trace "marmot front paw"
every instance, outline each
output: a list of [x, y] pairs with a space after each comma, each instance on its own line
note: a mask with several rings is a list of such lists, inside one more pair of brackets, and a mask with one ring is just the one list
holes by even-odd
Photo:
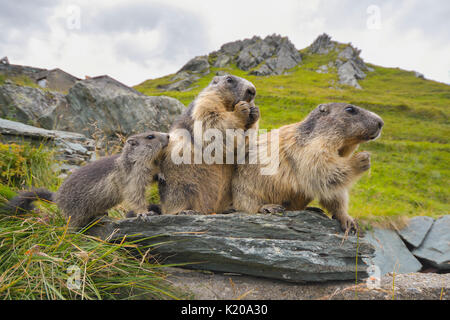
[[370, 169], [371, 164], [370, 163], [370, 153], [365, 151], [361, 152], [360, 152], [354, 155], [354, 165], [357, 170], [361, 172], [368, 171], [366, 170]]
[[239, 116], [240, 117], [244, 119], [247, 128], [258, 120], [260, 115], [259, 108], [252, 103], [251, 103], [244, 101], [239, 101], [235, 106], [235, 111]]

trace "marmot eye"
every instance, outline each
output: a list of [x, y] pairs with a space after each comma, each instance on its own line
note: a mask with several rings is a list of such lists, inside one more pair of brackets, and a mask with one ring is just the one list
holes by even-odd
[[346, 107], [344, 110], [349, 113], [352, 114], [356, 114], [357, 112], [355, 108], [350, 106], [351, 107]]
[[233, 78], [229, 77], [227, 77], [226, 80], [228, 83], [232, 83], [234, 81]]
[[150, 140], [155, 138], [155, 136], [153, 135], [148, 135], [146, 138]]

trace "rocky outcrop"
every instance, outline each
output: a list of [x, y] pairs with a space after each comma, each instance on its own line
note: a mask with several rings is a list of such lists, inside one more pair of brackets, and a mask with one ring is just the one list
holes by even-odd
[[310, 46], [307, 50], [308, 54], [328, 54], [333, 51], [338, 52], [336, 60], [331, 62], [331, 65], [325, 65], [320, 67], [317, 71], [319, 73], [327, 73], [329, 69], [333, 66], [337, 68], [337, 72], [339, 79], [339, 83], [352, 86], [358, 89], [363, 89], [357, 81], [366, 78], [366, 72], [370, 72], [374, 70], [367, 66], [359, 56], [361, 51], [355, 48], [351, 44], [345, 45], [332, 41], [330, 36], [324, 33], [317, 38]]
[[171, 80], [171, 83], [157, 86], [159, 89], [167, 91], [173, 90], [178, 91], [186, 91], [192, 89], [191, 85], [202, 76], [210, 72], [210, 61], [213, 68], [225, 68], [233, 64], [243, 71], [249, 71], [249, 74], [260, 76], [279, 75], [296, 66], [302, 61], [301, 55], [287, 37], [282, 37], [278, 35], [270, 35], [263, 39], [257, 36], [248, 39], [240, 40], [224, 44], [218, 51], [215, 51], [206, 56], [201, 56], [193, 58], [180, 69]]
[[366, 259], [365, 262], [370, 265], [376, 266], [380, 271], [381, 275], [384, 275], [390, 272], [401, 273], [405, 273], [416, 272], [422, 269], [422, 265], [412, 254], [395, 231], [375, 228], [373, 231], [368, 231], [365, 236], [364, 239], [375, 247], [375, 257]]
[[45, 90], [38, 88], [17, 85], [9, 83], [0, 86], [0, 117], [9, 119], [51, 130], [55, 129], [63, 131], [77, 132], [92, 137], [94, 133], [110, 138], [117, 138], [116, 134], [127, 136], [131, 134], [148, 130], [167, 131], [174, 120], [184, 110], [184, 105], [174, 98], [162, 96], [152, 97], [145, 95], [107, 76], [100, 76], [77, 82], [69, 91], [67, 95], [57, 92]]
[[250, 39], [241, 40], [225, 44], [217, 51], [211, 54], [215, 62], [213, 66], [222, 68], [227, 66], [231, 63], [235, 63], [237, 67], [254, 75], [264, 76], [271, 75], [278, 75], [283, 73], [287, 70], [293, 68], [301, 62], [301, 55], [287, 37], [282, 37], [278, 35], [271, 35], [262, 39], [256, 36]]
[[52, 92], [44, 91], [38, 88], [23, 86], [12, 84], [7, 84], [0, 86], [0, 117], [11, 119], [24, 123], [36, 125], [44, 128], [51, 129], [54, 127], [55, 117], [56, 117], [55, 110], [57, 108], [63, 106], [67, 103], [63, 94], [56, 92]]
[[429, 231], [432, 225], [433, 225], [434, 219], [430, 217], [424, 216], [418, 216], [411, 219], [410, 220], [407, 226], [398, 231], [398, 233], [403, 240], [407, 243], [415, 248], [419, 247], [422, 243]]
[[438, 269], [450, 271], [450, 215], [446, 215], [434, 221], [434, 222], [431, 228], [428, 232], [425, 238], [418, 248], [413, 250], [413, 254], [417, 257], [423, 259]]
[[54, 127], [59, 130], [79, 132], [91, 137], [96, 130], [100, 130], [105, 136], [112, 137], [119, 133], [125, 136], [147, 130], [167, 131], [173, 121], [184, 109], [184, 105], [174, 98], [162, 96], [154, 97], [147, 96], [107, 76], [102, 76], [77, 82], [70, 90], [66, 97], [68, 103], [57, 108], [55, 114], [57, 120]]
[[153, 216], [146, 219], [134, 218], [111, 222], [91, 230], [92, 234], [112, 241], [121, 239], [125, 236], [129, 239], [140, 239], [140, 244], [154, 246], [152, 253], [165, 263], [186, 263], [188, 268], [237, 273], [295, 282], [355, 279], [356, 264], [359, 278], [364, 278], [366, 266], [362, 259], [371, 257], [374, 249], [361, 239], [351, 236], [345, 239], [338, 223], [322, 213], [311, 211], [288, 212], [282, 216], [272, 215], [251, 215], [242, 213], [192, 216], [181, 215], [171, 215]]
[[43, 143], [50, 146], [56, 150], [56, 159], [65, 162], [64, 168], [69, 169], [73, 167], [78, 166], [93, 159], [95, 157], [94, 148], [95, 150], [94, 141], [79, 133], [52, 130], [48, 130], [31, 126], [21, 123], [0, 118], [0, 142], [5, 143], [28, 141], [32, 142]]

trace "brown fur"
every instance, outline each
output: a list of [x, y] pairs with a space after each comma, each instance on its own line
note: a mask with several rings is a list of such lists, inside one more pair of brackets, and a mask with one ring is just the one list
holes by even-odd
[[[284, 208], [291, 210], [303, 210], [314, 198], [340, 222], [343, 229], [348, 230], [356, 226], [353, 220], [348, 214], [348, 190], [370, 166], [370, 154], [366, 152], [354, 153], [360, 143], [374, 139], [380, 134], [383, 123], [380, 117], [373, 113], [358, 107], [342, 103], [322, 104], [311, 112], [305, 120], [301, 122], [281, 127], [279, 133], [279, 166], [277, 172], [273, 175], [260, 175], [261, 164], [247, 164], [238, 166], [232, 182], [233, 204], [235, 209], [251, 213], [280, 211]], [[268, 143], [263, 143], [265, 137], [261, 136], [258, 143], [261, 148], [271, 147], [270, 138]]]
[[[159, 181], [159, 189], [161, 201], [162, 214], [176, 214], [187, 210], [191, 210], [205, 214], [215, 212], [222, 212], [230, 208], [231, 202], [231, 181], [234, 165], [228, 164], [194, 164], [174, 164], [171, 158], [171, 152], [183, 142], [174, 138], [170, 141], [161, 164], [161, 175]], [[246, 130], [250, 128], [257, 128], [259, 116], [259, 110], [254, 104], [254, 99], [256, 92], [255, 87], [245, 79], [233, 76], [222, 76], [214, 78], [210, 84], [203, 90], [171, 129], [171, 133], [178, 129], [187, 129], [193, 137], [194, 121], [202, 121], [203, 132], [210, 128], [220, 129], [225, 140], [225, 129], [239, 129]]]
[[151, 176], [159, 172], [159, 163], [162, 149], [166, 147], [169, 141], [169, 134], [154, 132], [147, 132], [128, 138], [121, 154], [102, 158], [76, 170], [66, 179], [56, 193], [52, 195], [48, 191], [41, 189], [22, 194], [11, 200], [11, 209], [18, 204], [30, 210], [32, 201], [41, 199], [52, 200], [57, 204], [66, 218], [70, 219], [69, 226], [75, 228], [84, 227], [97, 218], [107, 214], [107, 210], [125, 201], [137, 212], [147, 212], [147, 206], [145, 198], [145, 187], [152, 181]]

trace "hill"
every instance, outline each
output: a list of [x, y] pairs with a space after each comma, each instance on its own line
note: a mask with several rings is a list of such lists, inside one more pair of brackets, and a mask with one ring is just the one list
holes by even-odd
[[374, 222], [392, 221], [405, 216], [426, 215], [434, 217], [446, 214], [450, 211], [449, 199], [450, 153], [449, 139], [450, 135], [449, 110], [450, 102], [450, 85], [428, 80], [416, 72], [384, 67], [366, 63], [359, 57], [360, 51], [351, 45], [332, 41], [328, 35], [322, 35], [309, 47], [298, 50], [284, 37], [273, 35], [262, 39], [258, 37], [225, 44], [217, 51], [191, 60], [177, 73], [146, 81], [134, 87], [138, 91], [151, 96], [165, 95], [178, 99], [187, 106], [215, 75], [229, 73], [243, 77], [254, 83], [257, 89], [256, 103], [261, 111], [260, 127], [270, 130], [291, 123], [301, 121], [318, 103], [331, 102], [348, 102], [370, 110], [380, 115], [385, 121], [382, 137], [376, 141], [361, 146], [360, 150], [372, 151], [372, 169], [353, 188], [350, 204], [350, 215]]

